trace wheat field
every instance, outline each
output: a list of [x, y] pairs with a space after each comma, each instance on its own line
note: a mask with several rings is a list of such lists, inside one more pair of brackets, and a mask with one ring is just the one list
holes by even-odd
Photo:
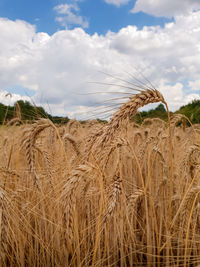
[[144, 121], [142, 125], [130, 122], [130, 116], [134, 115], [140, 107], [153, 102], [161, 102], [167, 105], [162, 95], [158, 91], [149, 89], [132, 96], [129, 101], [121, 106], [108, 123], [104, 124], [94, 120], [83, 123], [73, 120], [63, 126], [54, 125], [49, 119], [41, 119], [32, 124], [24, 124], [20, 126], [1, 126], [0, 131], [0, 239], [0, 266], [43, 266], [47, 267], [54, 266], [157, 266], [199, 266], [200, 260], [200, 125], [192, 125], [188, 127], [182, 122], [185, 118], [180, 115], [173, 116], [166, 122], [159, 119], [149, 119]]

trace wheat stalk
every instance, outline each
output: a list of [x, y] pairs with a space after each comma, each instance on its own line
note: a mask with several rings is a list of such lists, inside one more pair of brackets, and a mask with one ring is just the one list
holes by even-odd
[[5, 193], [1, 187], [0, 190], [0, 262], [5, 264], [6, 267], [7, 246], [8, 248], [7, 236], [7, 232], [8, 224], [6, 220], [6, 215], [8, 215], [6, 212], [6, 206], [8, 205], [7, 200]]

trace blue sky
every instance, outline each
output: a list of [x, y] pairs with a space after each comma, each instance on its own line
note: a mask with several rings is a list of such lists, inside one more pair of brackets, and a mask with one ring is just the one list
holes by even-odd
[[[76, 14], [86, 19], [90, 25], [85, 29], [87, 33], [92, 34], [96, 32], [99, 34], [105, 34], [109, 30], [115, 32], [119, 31], [122, 27], [126, 27], [128, 25], [136, 25], [140, 29], [144, 26], [160, 25], [163, 26], [167, 22], [174, 19], [173, 18], [157, 17], [142, 12], [136, 13], [130, 13], [135, 4], [135, 0], [129, 2], [120, 6], [117, 6], [113, 4], [108, 4], [102, 0], [84, 0], [80, 1], [75, 1], [80, 10]], [[22, 0], [0, 0], [0, 16], [8, 18], [12, 20], [20, 19], [35, 25], [38, 32], [46, 32], [50, 35], [61, 29], [64, 29], [56, 19], [58, 15], [54, 9], [56, 6], [75, 3], [74, 1], [52, 0], [36, 0], [32, 1]], [[78, 26], [75, 24], [71, 24], [67, 27], [71, 29]]]
[[[200, 1], [192, 0], [182, 0], [180, 5], [180, 0], [70, 0], [0, 0], [0, 101], [8, 105], [8, 100], [5, 96], [7, 92], [13, 93], [9, 103], [13, 103], [19, 99], [30, 100], [30, 96], [36, 104], [46, 107], [50, 106], [53, 114], [75, 117], [92, 111], [94, 103], [102, 101], [110, 96], [98, 95], [84, 95], [84, 94], [103, 90], [112, 95], [120, 88], [113, 85], [120, 85], [119, 81], [100, 72], [104, 72], [120, 78], [130, 82], [133, 75], [142, 80], [145, 78], [137, 74], [140, 72], [152, 82], [162, 92], [168, 103], [171, 110], [175, 110], [194, 99], [199, 98], [200, 78], [199, 74], [200, 64]], [[112, 83], [112, 86], [95, 84], [89, 82]]]

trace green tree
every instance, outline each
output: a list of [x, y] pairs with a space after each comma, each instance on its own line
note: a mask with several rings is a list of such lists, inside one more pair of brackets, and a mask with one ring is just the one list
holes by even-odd
[[159, 104], [155, 109], [152, 109], [148, 111], [143, 111], [137, 114], [130, 119], [135, 122], [140, 124], [141, 123], [142, 123], [144, 119], [149, 118], [159, 118], [165, 120], [167, 120], [167, 113], [165, 108], [163, 104]]
[[200, 100], [193, 100], [192, 102], [188, 104], [181, 107], [180, 108], [176, 113], [184, 114], [184, 115], [189, 118], [192, 123], [200, 123]]

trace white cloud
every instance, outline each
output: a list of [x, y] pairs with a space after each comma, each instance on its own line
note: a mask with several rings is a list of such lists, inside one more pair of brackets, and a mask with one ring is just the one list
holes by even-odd
[[131, 0], [103, 0], [108, 4], [112, 4], [118, 7], [120, 7], [122, 5], [126, 4]]
[[199, 79], [194, 81], [189, 81], [188, 84], [190, 89], [195, 91], [199, 91], [200, 93], [200, 80]]
[[84, 28], [88, 28], [89, 24], [88, 20], [85, 18], [84, 18], [78, 14], [80, 10], [76, 2], [72, 4], [61, 4], [54, 7], [54, 10], [61, 16], [57, 16], [56, 19], [63, 27], [69, 27], [72, 25], [78, 25], [83, 27]]
[[22, 96], [18, 94], [11, 94], [7, 91], [6, 90], [2, 90], [1, 92], [0, 90], [0, 103], [3, 103], [5, 105], [12, 105], [19, 100], [29, 101], [30, 103], [30, 98], [26, 96]]
[[43, 105], [48, 110], [47, 102], [51, 108], [53, 114], [64, 115], [74, 115], [87, 112], [91, 113], [94, 103], [101, 101], [106, 98], [114, 98], [116, 94], [108, 94], [80, 95], [84, 93], [104, 91], [122, 91], [126, 89], [107, 85], [93, 84], [86, 82], [100, 82], [126, 85], [121, 81], [97, 72], [100, 70], [131, 82], [131, 74], [144, 81], [142, 76], [135, 72], [134, 68], [140, 71], [154, 84], [161, 90], [167, 101], [171, 110], [175, 110], [194, 97], [198, 97], [198, 91], [194, 91], [199, 82], [200, 56], [200, 12], [194, 12], [190, 15], [177, 17], [173, 23], [168, 24], [163, 28], [158, 26], [152, 27], [145, 27], [140, 30], [133, 26], [129, 26], [116, 33], [109, 32], [105, 35], [90, 35], [80, 28], [59, 31], [50, 36], [46, 33], [37, 33], [33, 26], [22, 21], [11, 21], [7, 19], [0, 19], [0, 89], [5, 95], [5, 88], [12, 88], [15, 84], [35, 91], [34, 101], [39, 105]]
[[193, 11], [195, 10], [199, 10], [200, 8], [200, 1], [198, 0], [180, 0], [182, 1], [174, 0], [137, 0], [133, 9], [132, 10], [133, 14], [141, 11], [145, 13], [146, 13], [159, 17], [163, 16], [164, 17], [168, 17], [170, 18], [174, 16], [188, 14]]
[[185, 104], [187, 104], [186, 103], [183, 90], [183, 84], [179, 82], [173, 85], [167, 84], [166, 84], [164, 80], [161, 80], [159, 87], [159, 88], [165, 99], [170, 105], [170, 110], [175, 111], [177, 108], [177, 106], [181, 106]]
[[59, 14], [64, 14], [66, 15], [70, 12], [72, 11], [70, 10], [79, 11], [79, 9], [76, 3], [73, 4], [61, 4], [57, 6], [54, 7], [54, 10]]

